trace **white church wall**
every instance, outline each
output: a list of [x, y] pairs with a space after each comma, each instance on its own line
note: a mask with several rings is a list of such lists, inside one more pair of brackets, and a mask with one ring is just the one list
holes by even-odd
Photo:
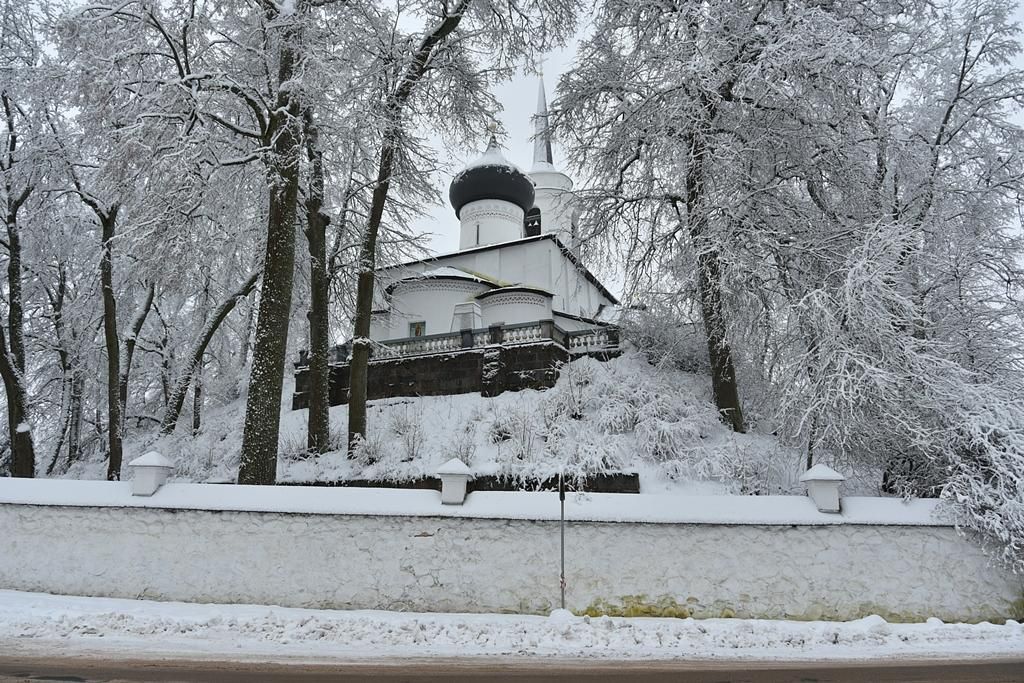
[[460, 210], [460, 249], [465, 249], [514, 240], [523, 236], [524, 211], [518, 206], [510, 202], [491, 199], [486, 199], [468, 203]]
[[574, 223], [577, 211], [575, 195], [571, 192], [573, 183], [565, 174], [555, 171], [533, 171], [530, 176], [536, 182], [535, 193], [535, 204], [541, 211], [541, 225], [542, 233], [556, 233], [566, 246], [574, 248]]
[[[11, 480], [0, 483], [0, 528], [6, 530], [0, 560], [0, 588], [75, 595], [353, 609], [545, 613], [558, 603], [558, 497], [550, 493], [471, 493], [464, 506], [442, 506], [438, 492], [171, 484], [147, 499], [129, 496], [129, 483]], [[882, 523], [841, 523], [842, 517], [817, 512], [805, 497], [717, 497], [715, 507], [681, 501], [657, 506], [659, 523], [609, 520], [643, 518], [651, 497], [593, 493], [582, 505], [570, 497], [566, 542], [568, 606], [573, 610], [666, 607], [701, 617], [852, 619], [876, 612], [890, 619], [994, 620], [1013, 616], [1022, 590], [1021, 578], [991, 565], [980, 549], [947, 526], [922, 522], [915, 513], [896, 510]], [[714, 510], [744, 509], [744, 520]], [[580, 522], [581, 509], [590, 509], [595, 520]], [[779, 516], [780, 508], [800, 511]]]
[[484, 325], [488, 326], [500, 323], [507, 325], [552, 319], [551, 297], [536, 293], [520, 291], [509, 291], [489, 295], [481, 300], [481, 311]]
[[489, 289], [487, 285], [481, 283], [459, 280], [438, 278], [404, 283], [400, 283], [394, 290], [391, 298], [390, 325], [390, 335], [384, 338], [399, 338], [411, 336], [410, 325], [417, 322], [426, 322], [425, 334], [440, 334], [452, 331], [452, 323], [456, 304], [474, 300], [476, 295]]
[[543, 289], [553, 294], [553, 309], [588, 318], [595, 315], [600, 304], [612, 304], [596, 286], [587, 279], [552, 240], [544, 239], [476, 253], [456, 254], [443, 258], [443, 264], [483, 274], [499, 280], [504, 284], [518, 284]]
[[[381, 273], [375, 308], [383, 308], [388, 304], [380, 293], [391, 282], [443, 266], [456, 268], [494, 280], [503, 285], [521, 285], [545, 290], [553, 295], [551, 306], [554, 310], [583, 317], [594, 317], [601, 305], [611, 305], [611, 301], [589, 280], [580, 271], [552, 239], [544, 239], [512, 244], [507, 247], [447, 255], [440, 259], [410, 264]], [[389, 337], [372, 336], [375, 339], [399, 338], [407, 336], [408, 319], [404, 317], [411, 305], [406, 303], [399, 315], [394, 315]], [[447, 320], [439, 325], [427, 325], [431, 329], [450, 325], [451, 312]], [[437, 320], [442, 321], [444, 317], [434, 316]]]
[[573, 315], [588, 317], [595, 316], [600, 304], [610, 305], [611, 303], [595, 285], [587, 279], [573, 263], [552, 243], [549, 248], [558, 253], [557, 257], [551, 259], [551, 271], [550, 278], [553, 290], [556, 294], [556, 299], [553, 305], [555, 309]]
[[389, 311], [377, 311], [371, 314], [370, 331], [370, 338], [373, 340], [379, 340], [392, 338], [391, 327], [392, 323], [391, 312]]

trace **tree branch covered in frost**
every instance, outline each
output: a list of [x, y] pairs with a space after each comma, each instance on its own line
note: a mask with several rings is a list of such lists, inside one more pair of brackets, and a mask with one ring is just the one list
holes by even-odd
[[[835, 4], [728, 1], [708, 5], [652, 6], [639, 0], [608, 0], [597, 5], [595, 35], [582, 43], [577, 64], [563, 79], [554, 122], [572, 146], [573, 159], [595, 182], [584, 194], [597, 252], [628, 263], [627, 298], [655, 313], [666, 330], [689, 329], [702, 296], [700, 274], [712, 252], [718, 257], [722, 304], [750, 423], [802, 449], [806, 466], [825, 460], [847, 471], [873, 472], [884, 491], [947, 496], [957, 507], [962, 527], [982, 532], [1009, 562], [1020, 568], [1020, 448], [1017, 410], [1024, 385], [1024, 280], [1019, 199], [1024, 191], [1024, 132], [1018, 124], [1024, 93], [1019, 27], [1013, 22], [1014, 4], [1005, 0], [954, 0], [904, 3], [897, 11], [884, 2]], [[699, 367], [708, 356], [642, 321], [634, 335], [666, 359]], [[697, 236], [667, 208], [690, 198], [685, 180], [695, 167], [703, 172], [707, 228]]]

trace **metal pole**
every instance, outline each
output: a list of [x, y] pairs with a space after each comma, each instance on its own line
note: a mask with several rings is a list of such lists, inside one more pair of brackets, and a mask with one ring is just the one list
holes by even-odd
[[565, 610], [565, 590], [566, 586], [565, 573], [565, 490], [563, 474], [560, 471], [559, 478], [560, 521], [560, 549], [561, 553], [560, 574], [561, 609]]

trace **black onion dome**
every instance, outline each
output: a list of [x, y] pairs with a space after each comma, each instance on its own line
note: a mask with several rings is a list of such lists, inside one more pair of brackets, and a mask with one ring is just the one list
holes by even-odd
[[454, 177], [449, 187], [449, 199], [458, 217], [464, 205], [477, 200], [492, 199], [507, 201], [519, 206], [525, 213], [533, 206], [535, 196], [533, 183], [528, 176], [512, 164], [501, 154], [493, 134], [486, 150], [481, 157], [471, 163]]

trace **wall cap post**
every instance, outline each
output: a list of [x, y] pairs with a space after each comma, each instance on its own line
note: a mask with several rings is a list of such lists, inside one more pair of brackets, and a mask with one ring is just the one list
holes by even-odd
[[470, 468], [458, 458], [453, 458], [438, 467], [437, 474], [441, 480], [441, 503], [447, 505], [461, 505], [465, 501], [467, 484], [472, 475]]
[[132, 496], [151, 496], [164, 484], [174, 466], [173, 462], [156, 451], [150, 451], [131, 461], [128, 466], [133, 469], [132, 490]]
[[819, 463], [808, 470], [800, 477], [800, 481], [806, 485], [808, 495], [820, 512], [835, 513], [840, 512], [840, 506], [839, 485], [846, 479], [842, 474], [824, 464]]

